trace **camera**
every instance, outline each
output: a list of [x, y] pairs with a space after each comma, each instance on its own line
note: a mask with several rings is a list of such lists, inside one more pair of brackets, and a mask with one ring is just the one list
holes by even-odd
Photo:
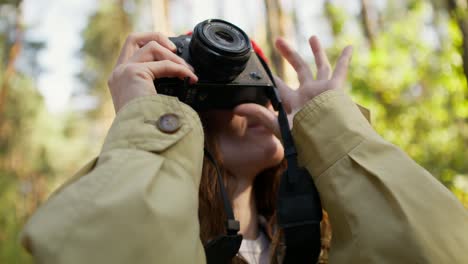
[[169, 38], [177, 47], [176, 54], [193, 66], [199, 79], [196, 84], [188, 84], [188, 78], [184, 81], [176, 78], [159, 78], [154, 81], [156, 89], [158, 93], [177, 97], [181, 101], [189, 105], [197, 111], [213, 109], [231, 109], [237, 105], [244, 103], [256, 103], [262, 105], [266, 105], [274, 94], [274, 86], [269, 74], [269, 70], [265, 63], [256, 55], [252, 48], [251, 42], [246, 34], [238, 27], [228, 22], [218, 19], [210, 19], [197, 24], [194, 29], [192, 35], [182, 35], [177, 37]]

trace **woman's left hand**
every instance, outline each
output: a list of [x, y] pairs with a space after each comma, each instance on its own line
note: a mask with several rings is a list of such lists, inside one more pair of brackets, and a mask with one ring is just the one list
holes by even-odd
[[[290, 122], [292, 128], [292, 120], [295, 114], [308, 102], [318, 95], [326, 91], [336, 89], [342, 89], [346, 80], [349, 62], [352, 54], [352, 47], [348, 46], [343, 50], [341, 55], [338, 60], [333, 73], [328, 58], [317, 37], [313, 35], [309, 40], [310, 46], [314, 55], [317, 73], [315, 78], [306, 61], [283, 39], [279, 38], [276, 42], [276, 47], [283, 57], [289, 62], [296, 72], [300, 84], [297, 89], [292, 89], [279, 78], [275, 76], [275, 81]], [[234, 114], [256, 119], [278, 136], [279, 136], [279, 127], [276, 113], [271, 109], [266, 108], [256, 104], [243, 104], [234, 108]]]

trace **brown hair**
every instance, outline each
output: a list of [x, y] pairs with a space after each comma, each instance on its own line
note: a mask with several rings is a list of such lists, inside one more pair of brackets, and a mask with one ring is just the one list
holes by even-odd
[[[217, 180], [216, 169], [212, 163], [206, 158], [204, 158], [202, 173], [199, 190], [199, 207], [198, 211], [200, 224], [200, 236], [201, 240], [204, 244], [208, 241], [226, 232], [225, 224], [226, 216], [220, 192], [219, 183]], [[263, 216], [266, 220], [266, 225], [263, 230], [271, 242], [271, 248], [270, 263], [277, 263], [276, 256], [281, 247], [281, 232], [277, 231], [276, 216], [276, 202], [278, 189], [282, 172], [287, 168], [285, 159], [278, 165], [264, 171], [257, 176], [254, 181], [253, 188], [256, 206], [259, 215]], [[210, 114], [206, 113], [199, 113], [204, 128], [205, 140], [205, 147], [210, 151], [217, 163], [229, 196], [235, 188], [230, 180], [231, 186], [227, 185], [229, 175], [224, 168], [222, 156], [218, 144], [216, 127]], [[235, 257], [231, 263], [246, 263], [243, 259]], [[324, 233], [321, 237], [324, 238]]]

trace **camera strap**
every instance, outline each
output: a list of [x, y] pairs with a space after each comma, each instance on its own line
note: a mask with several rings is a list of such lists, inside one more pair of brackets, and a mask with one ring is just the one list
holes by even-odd
[[279, 119], [284, 148], [288, 166], [281, 178], [277, 203], [277, 216], [279, 226], [283, 229], [286, 252], [283, 263], [313, 263], [317, 262], [321, 248], [321, 235], [320, 224], [322, 217], [322, 210], [319, 195], [311, 176], [306, 169], [298, 165], [297, 154], [290, 130], [286, 114], [281, 104], [279, 104]]
[[208, 264], [229, 263], [238, 252], [243, 238], [242, 235], [238, 234], [240, 227], [240, 223], [234, 217], [233, 210], [227, 195], [219, 168], [212, 154], [205, 148], [204, 149], [205, 157], [214, 165], [217, 173], [217, 179], [220, 190], [221, 197], [223, 201], [225, 213], [227, 217], [226, 224], [227, 233], [219, 236], [214, 239], [209, 241], [204, 245], [206, 258]]
[[321, 234], [320, 223], [322, 219], [322, 210], [320, 198], [318, 192], [311, 176], [305, 168], [299, 166], [297, 156], [296, 148], [291, 133], [286, 113], [283, 106], [272, 74], [266, 62], [259, 56], [258, 56], [274, 86], [270, 95], [273, 107], [279, 112], [278, 118], [284, 149], [285, 157], [287, 161], [287, 169], [283, 174], [281, 178], [277, 203], [277, 218], [279, 226], [283, 229], [284, 235], [284, 241], [286, 250], [283, 263], [317, 263], [321, 249]]

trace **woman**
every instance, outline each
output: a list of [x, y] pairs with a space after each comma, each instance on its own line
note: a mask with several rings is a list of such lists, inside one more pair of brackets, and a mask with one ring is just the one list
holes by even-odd
[[[175, 54], [175, 46], [163, 35], [156, 33], [133, 34], [127, 39], [109, 82], [109, 86], [117, 115], [98, 158], [84, 168], [59, 190], [39, 209], [26, 226], [22, 236], [23, 244], [40, 263], [204, 263], [203, 243], [222, 232], [224, 216], [216, 186], [213, 167], [202, 158], [204, 145], [214, 152], [222, 168], [236, 217], [241, 223], [240, 230], [249, 245], [255, 239], [262, 250], [256, 255], [243, 246], [236, 261], [276, 261], [281, 254], [278, 239], [280, 232], [276, 230], [274, 198], [279, 173], [282, 169], [283, 149], [277, 137], [278, 126], [275, 114], [271, 109], [252, 104], [240, 105], [232, 111], [212, 111], [198, 114], [175, 98], [156, 94], [152, 80], [163, 77], [190, 77], [191, 82], [197, 81], [193, 68]], [[333, 71], [316, 37], [311, 37], [310, 42], [318, 70], [315, 78], [302, 58], [280, 38], [275, 46], [297, 72], [300, 83], [298, 90], [292, 90], [278, 79], [281, 96], [294, 121], [293, 135], [301, 163], [313, 176], [322, 200], [323, 207], [329, 214], [333, 235], [329, 258], [333, 263], [467, 263], [466, 248], [468, 244], [468, 214], [456, 198], [430, 175], [394, 146], [386, 142], [374, 132], [356, 106], [342, 90], [352, 50], [345, 48]]]
[[[222, 169], [233, 206], [236, 219], [240, 221], [240, 232], [244, 238], [239, 253], [239, 258], [251, 263], [267, 263], [279, 261], [282, 257], [280, 232], [276, 232], [276, 202], [280, 176], [286, 166], [283, 161], [284, 149], [279, 139], [279, 130], [276, 114], [272, 111], [272, 107], [267, 108], [254, 104], [243, 104], [232, 111], [214, 110], [200, 113], [205, 135], [205, 146], [216, 153], [217, 160], [221, 161]], [[199, 196], [199, 213], [201, 228], [201, 238], [204, 243], [225, 232], [225, 222], [226, 218], [214, 166], [209, 160], [205, 159], [202, 173]], [[276, 43], [279, 51], [299, 70], [303, 70], [300, 78], [314, 80], [307, 65], [287, 44], [284, 40], [280, 39]], [[317, 66], [322, 66], [318, 80], [328, 80], [331, 71], [328, 59], [320, 45], [317, 38], [313, 37], [309, 41], [317, 57]], [[281, 85], [282, 97], [287, 105], [289, 112], [291, 112], [291, 102], [300, 98], [277, 77], [276, 81]], [[343, 69], [339, 76], [335, 76], [335, 80], [340, 83], [344, 82], [346, 69], [351, 53], [349, 46], [344, 52], [337, 68]]]

